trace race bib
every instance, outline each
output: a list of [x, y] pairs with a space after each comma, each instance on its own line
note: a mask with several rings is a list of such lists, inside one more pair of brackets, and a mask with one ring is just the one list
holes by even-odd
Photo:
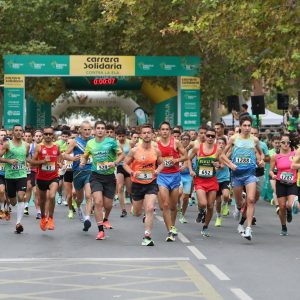
[[106, 171], [110, 169], [109, 164], [108, 166], [108, 162], [97, 162], [97, 170], [100, 171]]
[[282, 172], [280, 175], [280, 182], [286, 184], [293, 184], [294, 180], [294, 174], [292, 173], [286, 172]]
[[153, 179], [153, 175], [152, 171], [144, 171], [142, 172], [137, 175], [137, 179], [142, 180], [149, 180]]
[[205, 166], [200, 166], [198, 175], [199, 177], [210, 178], [214, 176], [214, 169], [213, 167]]
[[236, 159], [236, 163], [239, 164], [250, 164], [251, 162], [251, 158], [249, 157], [237, 157]]
[[5, 164], [4, 163], [0, 163], [0, 172], [4, 172], [5, 170]]
[[164, 164], [164, 166], [167, 168], [173, 167], [174, 163], [173, 165], [173, 158], [172, 156], [170, 157], [165, 157], [163, 158]]
[[25, 164], [19, 163], [17, 164], [13, 164], [12, 166], [12, 170], [24, 170], [25, 168]]
[[41, 165], [43, 166], [41, 167], [42, 171], [51, 172], [55, 171], [55, 162], [49, 162]]
[[67, 161], [66, 164], [66, 169], [72, 169], [73, 165], [73, 161]]

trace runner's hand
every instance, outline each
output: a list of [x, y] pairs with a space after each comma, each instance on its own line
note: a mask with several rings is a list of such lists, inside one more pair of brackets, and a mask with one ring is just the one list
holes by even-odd
[[18, 160], [15, 159], [11, 159], [7, 162], [10, 164], [14, 165], [18, 163]]
[[80, 155], [77, 155], [73, 157], [72, 160], [72, 161], [76, 161], [80, 160], [81, 156], [80, 158]]
[[195, 177], [196, 175], [197, 174], [193, 171], [191, 171], [190, 174], [190, 176]]
[[236, 171], [238, 167], [234, 164], [232, 164], [230, 168], [232, 171]]

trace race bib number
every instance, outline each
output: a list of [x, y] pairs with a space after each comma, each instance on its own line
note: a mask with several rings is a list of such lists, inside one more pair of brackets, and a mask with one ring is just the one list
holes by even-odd
[[55, 162], [49, 162], [45, 164], [42, 164], [42, 168], [41, 166], [42, 171], [51, 172], [55, 171]]
[[164, 164], [164, 165], [166, 168], [170, 168], [173, 167], [174, 163], [173, 165], [173, 157], [165, 157], [163, 158]]
[[106, 171], [111, 168], [109, 166], [108, 163], [108, 162], [97, 162], [97, 170], [100, 171]]
[[21, 163], [16, 164], [12, 165], [12, 170], [21, 170], [25, 169], [25, 165]]
[[237, 157], [236, 159], [236, 163], [241, 164], [250, 164], [251, 162], [251, 158], [249, 157]]
[[294, 174], [292, 173], [286, 172], [282, 172], [280, 175], [280, 182], [283, 183], [288, 184], [292, 184], [294, 181]]
[[142, 172], [137, 175], [137, 179], [142, 180], [149, 180], [153, 179], [153, 175], [152, 171], [147, 171], [145, 172], [146, 171]]
[[67, 161], [66, 164], [66, 169], [72, 169], [73, 165], [73, 161]]
[[211, 167], [201, 166], [199, 169], [199, 174], [198, 172], [199, 177], [204, 177], [208, 178], [213, 177], [214, 173], [214, 171], [213, 167]]
[[5, 170], [5, 164], [4, 163], [0, 163], [0, 172], [4, 172]]

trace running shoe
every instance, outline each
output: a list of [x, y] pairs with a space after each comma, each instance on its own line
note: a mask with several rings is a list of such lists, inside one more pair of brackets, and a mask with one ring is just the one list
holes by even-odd
[[172, 225], [170, 230], [174, 236], [177, 236], [178, 235], [177, 230], [178, 229], [174, 226], [173, 227]]
[[189, 206], [193, 206], [193, 201], [190, 197], [188, 203]]
[[238, 209], [236, 205], [235, 204], [235, 208], [233, 214], [234, 219], [239, 220], [240, 218], [240, 213], [241, 213], [239, 209]]
[[53, 218], [49, 217], [48, 220], [48, 230], [54, 230], [55, 228], [54, 222]]
[[41, 219], [41, 213], [37, 213], [36, 215], [36, 219]]
[[84, 218], [83, 213], [81, 207], [79, 207], [78, 210], [78, 216], [79, 220], [83, 223], [84, 222]]
[[251, 227], [246, 227], [245, 232], [244, 232], [240, 235], [248, 240], [251, 240], [252, 238], [252, 231]]
[[73, 219], [74, 217], [74, 215], [73, 210], [69, 210], [68, 213], [68, 217], [69, 219]]
[[62, 203], [64, 206], [68, 206], [68, 203], [65, 198], [62, 202]]
[[127, 211], [126, 210], [122, 210], [120, 217], [123, 218], [127, 216]]
[[145, 236], [142, 241], [142, 246], [154, 246], [154, 241], [152, 240], [150, 236]]
[[10, 221], [11, 218], [11, 214], [9, 210], [5, 211], [5, 219], [6, 221]]
[[96, 240], [104, 240], [105, 239], [105, 235], [104, 231], [99, 231], [96, 237]]
[[223, 204], [222, 209], [222, 215], [224, 216], [228, 216], [229, 214], [229, 210], [227, 202], [226, 204]]
[[220, 217], [218, 217], [216, 218], [215, 227], [221, 227], [222, 222], [222, 218]]
[[24, 215], [27, 215], [28, 217], [29, 213], [29, 209], [30, 208], [26, 207], [24, 209]]
[[187, 222], [187, 221], [184, 215], [183, 215], [179, 218], [179, 222], [182, 224], [186, 224]]
[[109, 221], [108, 220], [104, 222], [103, 221], [103, 225], [105, 229], [113, 229], [113, 228]]
[[73, 209], [76, 209], [77, 208], [77, 204], [75, 199], [73, 197], [72, 201], [72, 205]]
[[204, 222], [203, 221], [203, 217], [205, 217], [205, 210], [204, 209], [200, 209], [198, 215], [196, 219], [196, 223]]
[[167, 239], [166, 237], [166, 242], [174, 242], [175, 241], [175, 237], [171, 231], [168, 233]]
[[16, 231], [14, 231], [18, 234], [22, 233], [24, 230], [23, 226], [19, 223], [17, 224], [16, 225]]
[[210, 237], [210, 232], [209, 234], [208, 228], [205, 228], [201, 230], [201, 232], [202, 236], [206, 237]]
[[283, 236], [288, 236], [288, 234], [287, 230], [281, 230], [281, 231], [280, 235]]
[[57, 204], [60, 205], [62, 204], [62, 196], [59, 195], [57, 199]]
[[87, 232], [91, 226], [91, 221], [88, 219], [87, 218], [84, 222], [84, 226], [83, 231]]
[[238, 224], [237, 230], [239, 233], [240, 234], [244, 233], [245, 231], [244, 226], [240, 224]]
[[290, 223], [292, 222], [292, 211], [287, 209], [286, 212], [286, 214], [287, 222]]
[[41, 230], [46, 231], [47, 229], [47, 222], [46, 217], [42, 217], [40, 221], [40, 226]]
[[274, 199], [271, 199], [270, 201], [270, 205], [273, 206], [274, 204]]
[[292, 206], [292, 213], [294, 214], [298, 214], [299, 210], [298, 211], [298, 206], [299, 204], [298, 199], [294, 199]]

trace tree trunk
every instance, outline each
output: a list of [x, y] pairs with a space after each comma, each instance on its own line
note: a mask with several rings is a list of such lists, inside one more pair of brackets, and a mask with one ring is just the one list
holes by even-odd
[[211, 107], [211, 119], [212, 125], [215, 124], [215, 123], [220, 121], [220, 107], [219, 100], [214, 100], [213, 102], [212, 100]]

